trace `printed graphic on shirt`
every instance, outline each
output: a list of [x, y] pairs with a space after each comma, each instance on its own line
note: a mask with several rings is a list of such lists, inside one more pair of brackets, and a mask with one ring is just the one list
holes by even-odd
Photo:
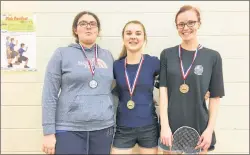
[[[97, 58], [97, 63], [95, 64], [95, 68], [106, 68], [107, 70], [108, 66], [102, 59], [98, 58]], [[78, 61], [78, 65], [81, 66], [85, 67], [83, 68], [88, 68], [89, 70], [89, 66], [88, 61]], [[92, 65], [95, 63], [95, 59], [93, 58], [91, 59], [90, 60]]]
[[194, 69], [194, 73], [197, 75], [202, 75], [203, 71], [203, 66], [201, 65], [196, 65]]

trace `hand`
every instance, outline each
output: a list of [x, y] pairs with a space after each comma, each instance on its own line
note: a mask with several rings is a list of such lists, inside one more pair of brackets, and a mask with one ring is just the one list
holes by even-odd
[[154, 99], [153, 98], [153, 103], [157, 105], [158, 105], [156, 100]]
[[55, 154], [55, 150], [56, 138], [54, 134], [50, 134], [52, 135], [48, 135], [44, 136], [43, 142], [42, 151], [47, 154]]
[[212, 133], [214, 132], [208, 129], [206, 129], [202, 134], [197, 145], [195, 149], [201, 149], [205, 151], [207, 151], [211, 144], [212, 138]]
[[172, 132], [170, 128], [171, 127], [165, 127], [164, 129], [164, 126], [161, 130], [160, 137], [161, 143], [164, 145], [172, 147], [170, 146], [172, 146], [172, 142], [173, 138], [172, 136]]
[[208, 91], [207, 91], [204, 98], [205, 98], [206, 101], [210, 96], [210, 92]]

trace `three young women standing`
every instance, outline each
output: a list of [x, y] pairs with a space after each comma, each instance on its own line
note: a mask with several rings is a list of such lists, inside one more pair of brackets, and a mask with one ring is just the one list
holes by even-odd
[[[113, 63], [113, 58], [110, 52], [102, 48], [96, 44], [96, 39], [100, 31], [100, 21], [95, 14], [88, 12], [81, 12], [75, 17], [72, 28], [72, 32], [76, 39], [76, 43], [67, 47], [58, 48], [54, 53], [48, 64], [45, 76], [43, 95], [43, 126], [44, 136], [43, 151], [48, 154], [94, 154], [109, 153], [113, 141], [112, 154], [132, 153], [132, 148], [138, 143], [140, 154], [157, 154], [157, 150], [159, 134], [158, 120], [153, 99], [153, 93], [155, 78], [160, 72], [160, 108], [161, 128], [160, 147], [167, 151], [171, 145], [173, 132], [179, 127], [185, 125], [193, 127], [202, 135], [198, 146], [206, 152], [209, 147], [215, 144], [214, 128], [220, 97], [224, 96], [224, 89], [222, 71], [222, 61], [218, 52], [201, 46], [198, 42], [196, 33], [201, 23], [199, 11], [191, 6], [183, 6], [176, 16], [176, 26], [182, 41], [181, 45], [165, 49], [161, 54], [161, 63], [158, 58], [143, 53], [143, 48], [147, 40], [145, 27], [138, 21], [130, 21], [124, 27], [122, 34], [124, 45], [120, 58]], [[115, 90], [119, 98], [116, 123], [116, 132], [113, 140], [114, 127], [114, 113], [111, 89], [113, 78], [115, 78], [117, 86]], [[204, 97], [210, 90], [209, 111], [207, 110]]]

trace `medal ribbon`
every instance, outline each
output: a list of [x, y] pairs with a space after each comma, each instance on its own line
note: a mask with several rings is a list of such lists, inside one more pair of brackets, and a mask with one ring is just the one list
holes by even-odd
[[142, 62], [143, 64], [144, 59], [143, 55], [142, 55], [139, 65], [137, 69], [136, 75], [134, 79], [133, 85], [132, 86], [132, 90], [131, 88], [129, 79], [126, 66], [127, 62], [127, 58], [125, 58], [124, 64], [125, 72], [126, 82], [129, 89], [130, 97], [132, 98], [133, 93], [135, 88], [135, 86], [137, 82], [139, 74], [141, 70]]
[[92, 74], [92, 76], [94, 76], [95, 70], [95, 66], [97, 62], [97, 56], [98, 52], [97, 49], [97, 45], [95, 45], [95, 63], [92, 64], [91, 61], [87, 58], [86, 51], [85, 51], [83, 46], [81, 45], [80, 45], [82, 49], [84, 56], [87, 60], [89, 65], [90, 71]]
[[187, 70], [186, 73], [185, 73], [182, 60], [181, 53], [181, 45], [179, 45], [179, 56], [181, 69], [182, 77], [184, 81], [185, 81], [187, 77], [190, 72], [192, 66], [197, 56], [198, 50], [201, 50], [199, 49], [203, 48], [203, 46], [199, 44], [193, 56], [193, 59], [191, 64]]

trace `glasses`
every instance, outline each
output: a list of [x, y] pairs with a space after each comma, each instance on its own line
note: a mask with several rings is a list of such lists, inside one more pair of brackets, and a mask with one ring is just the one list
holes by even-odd
[[194, 26], [196, 23], [197, 22], [199, 21], [193, 21], [189, 20], [191, 21], [185, 22], [187, 23], [181, 22], [178, 24], [176, 24], [177, 28], [179, 29], [183, 29], [185, 26], [186, 25], [190, 28]]
[[85, 27], [86, 28], [89, 24], [89, 27], [93, 28], [97, 27], [97, 23], [93, 21], [90, 22], [82, 21], [77, 24], [81, 27]]

